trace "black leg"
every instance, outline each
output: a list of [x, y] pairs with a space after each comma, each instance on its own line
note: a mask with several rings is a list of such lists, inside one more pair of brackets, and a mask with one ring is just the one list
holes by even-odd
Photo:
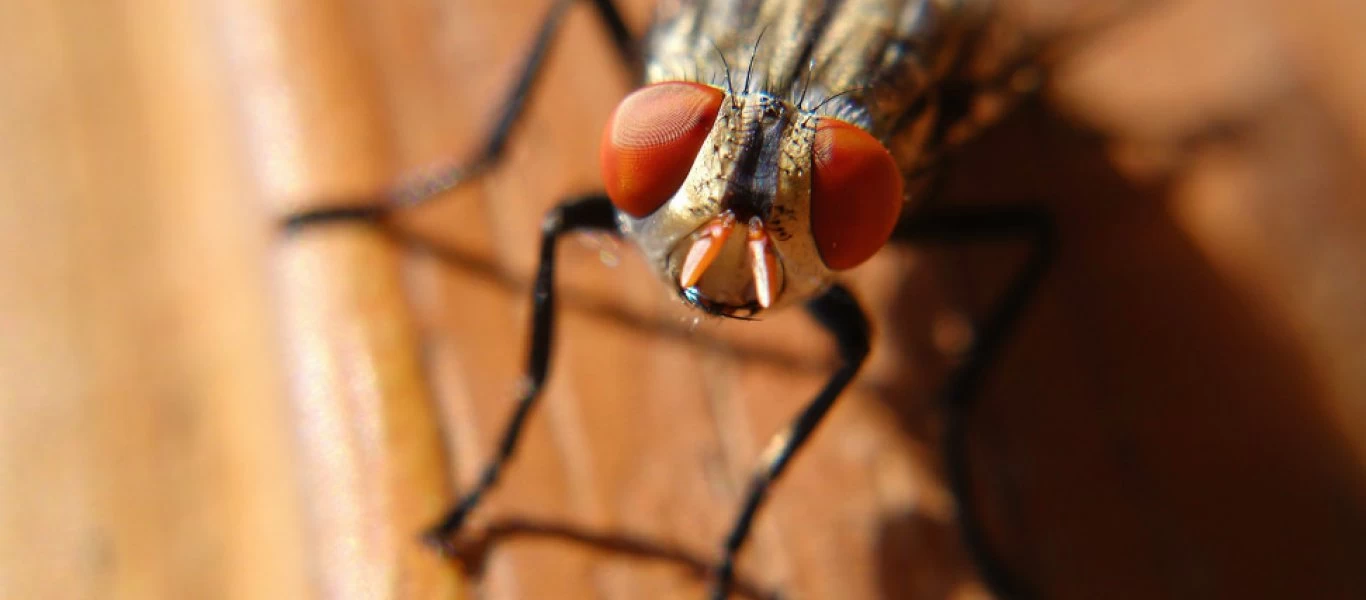
[[[544, 19], [520, 70], [518, 77], [503, 103], [503, 109], [479, 154], [467, 164], [451, 168], [409, 185], [394, 194], [394, 201], [402, 205], [417, 204], [431, 197], [452, 189], [465, 179], [477, 175], [498, 161], [534, 87], [551, 44], [559, 30], [565, 12], [575, 0], [555, 0]], [[623, 61], [634, 66], [634, 49], [630, 34], [612, 0], [592, 0], [597, 14], [607, 29]]]
[[1056, 243], [1056, 232], [1052, 216], [1040, 207], [1008, 207], [1004, 208], [968, 208], [940, 209], [931, 214], [912, 217], [899, 226], [893, 238], [908, 242], [981, 242], [1018, 240], [1028, 242], [1031, 250], [1026, 262], [991, 309], [988, 317], [981, 322], [963, 363], [949, 378], [942, 395], [945, 418], [944, 454], [949, 487], [955, 499], [959, 523], [966, 548], [978, 566], [984, 581], [997, 596], [1004, 598], [1028, 598], [1034, 596], [1023, 581], [1011, 574], [1002, 560], [990, 547], [978, 515], [967, 451], [967, 428], [987, 369], [996, 360], [1003, 345], [1053, 261]]
[[554, 285], [556, 242], [565, 234], [585, 230], [617, 231], [614, 210], [605, 196], [593, 195], [568, 200], [549, 211], [543, 221], [539, 266], [533, 286], [532, 303], [531, 342], [522, 392], [514, 413], [503, 433], [497, 454], [485, 468], [477, 484], [435, 525], [424, 534], [424, 540], [441, 549], [449, 549], [452, 536], [459, 530], [468, 514], [479, 502], [485, 492], [495, 484], [503, 467], [512, 456], [527, 416], [535, 404], [547, 374], [553, 341], [554, 319]]
[[842, 363], [820, 392], [784, 431], [774, 436], [762, 456], [763, 462], [752, 476], [741, 511], [725, 541], [722, 557], [718, 566], [711, 594], [712, 600], [723, 600], [728, 593], [733, 579], [734, 558], [746, 539], [754, 516], [770, 485], [782, 472], [789, 461], [819, 424], [837, 398], [859, 370], [869, 350], [869, 325], [864, 313], [853, 296], [844, 287], [837, 285], [807, 304], [808, 311], [817, 322], [835, 337]]
[[[502, 110], [477, 154], [467, 162], [446, 168], [404, 184], [388, 192], [379, 203], [345, 203], [313, 209], [290, 216], [285, 221], [286, 230], [292, 232], [318, 223], [376, 219], [392, 209], [416, 205], [456, 187], [462, 182], [480, 174], [498, 162], [533, 90], [551, 45], [559, 29], [566, 11], [575, 0], [554, 0], [542, 23], [520, 68], [518, 76], [503, 102]], [[637, 63], [634, 42], [613, 0], [591, 0], [597, 15], [611, 37], [622, 61], [635, 70]]]
[[597, 12], [598, 17], [612, 39], [615, 48], [621, 61], [634, 71], [638, 68], [639, 58], [635, 40], [629, 31], [620, 13], [613, 0], [591, 0]]

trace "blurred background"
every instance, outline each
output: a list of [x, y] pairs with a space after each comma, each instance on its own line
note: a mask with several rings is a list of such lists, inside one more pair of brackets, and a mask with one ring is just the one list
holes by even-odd
[[[541, 213], [564, 195], [598, 188], [595, 147], [603, 121], [632, 83], [587, 7], [574, 7], [503, 166], [403, 220], [394, 230], [342, 224], [282, 237], [277, 220], [302, 206], [368, 197], [409, 175], [467, 155], [489, 127], [547, 0], [201, 0], [197, 2], [10, 0], [0, 5], [0, 248], [0, 598], [697, 598], [759, 450], [817, 389], [835, 362], [830, 342], [796, 310], [753, 324], [698, 322], [668, 297], [632, 250], [592, 236], [563, 244], [562, 309], [553, 379], [510, 470], [471, 523], [457, 560], [442, 560], [416, 543], [417, 532], [474, 479], [512, 405], [526, 340], [527, 295]], [[1013, 571], [1048, 598], [1366, 598], [1366, 144], [1366, 5], [1354, 2], [1167, 0], [1132, 10], [1077, 0], [1016, 0], [1006, 6], [1021, 31], [1057, 42], [1046, 89], [951, 162], [946, 203], [1044, 202], [1056, 212], [1062, 236], [1059, 261], [989, 382], [973, 426], [972, 457], [988, 532]], [[873, 360], [775, 489], [739, 562], [743, 598], [987, 598], [962, 547], [942, 475], [935, 391], [955, 362], [968, 321], [981, 315], [1022, 256], [1020, 248], [891, 248], [849, 277], [878, 328]], [[651, 3], [631, 0], [623, 6], [634, 31], [644, 31]]]

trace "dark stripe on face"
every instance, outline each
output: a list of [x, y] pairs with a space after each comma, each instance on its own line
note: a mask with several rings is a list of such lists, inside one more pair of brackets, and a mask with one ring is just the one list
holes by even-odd
[[[749, 121], [747, 130], [742, 133], [744, 141], [735, 160], [735, 167], [722, 198], [722, 205], [735, 212], [737, 218], [742, 222], [754, 216], [767, 217], [778, 189], [779, 177], [779, 161], [783, 140], [783, 135], [791, 122], [791, 116], [782, 103], [770, 98], [759, 118]], [[751, 102], [759, 102], [758, 97], [752, 97]]]

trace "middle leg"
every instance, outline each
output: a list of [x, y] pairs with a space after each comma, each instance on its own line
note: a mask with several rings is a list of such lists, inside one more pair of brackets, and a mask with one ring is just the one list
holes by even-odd
[[1057, 235], [1053, 217], [1044, 208], [1029, 206], [1006, 206], [1002, 207], [943, 207], [909, 217], [900, 224], [893, 240], [910, 243], [977, 243], [1026, 242], [1030, 250], [1024, 265], [1014, 275], [979, 325], [962, 363], [949, 377], [939, 397], [946, 421], [943, 445], [947, 482], [955, 501], [958, 523], [965, 546], [986, 585], [998, 596], [1004, 598], [1030, 598], [1035, 594], [990, 545], [975, 496], [968, 450], [968, 426], [988, 370], [998, 359], [1001, 351], [1053, 262], [1056, 253]]

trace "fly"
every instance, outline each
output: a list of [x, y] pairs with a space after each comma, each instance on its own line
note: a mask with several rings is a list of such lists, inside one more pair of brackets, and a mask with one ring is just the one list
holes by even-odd
[[[870, 326], [855, 297], [835, 277], [864, 262], [890, 241], [933, 242], [1020, 240], [1031, 243], [1032, 253], [988, 318], [980, 322], [971, 349], [944, 391], [946, 468], [966, 545], [990, 587], [1004, 596], [1018, 596], [1025, 592], [987, 545], [971, 496], [965, 446], [967, 421], [977, 384], [1050, 262], [1053, 233], [1048, 215], [1030, 208], [956, 210], [918, 205], [939, 154], [988, 122], [982, 105], [1019, 95], [1031, 69], [1025, 61], [989, 60], [980, 43], [992, 23], [992, 5], [986, 0], [661, 0], [653, 27], [640, 43], [634, 42], [612, 0], [590, 0], [624, 61], [640, 67], [643, 86], [621, 101], [605, 129], [599, 150], [605, 192], [565, 200], [543, 219], [540, 262], [534, 284], [530, 350], [524, 389], [497, 451], [477, 482], [424, 538], [444, 550], [510, 459], [548, 373], [554, 317], [555, 242], [570, 233], [600, 230], [627, 238], [640, 250], [665, 287], [686, 304], [710, 315], [742, 319], [799, 304], [837, 341], [841, 364], [819, 393], [764, 449], [716, 565], [710, 598], [723, 599], [731, 588], [735, 557], [768, 490], [860, 369], [870, 348]], [[395, 193], [386, 204], [324, 208], [295, 215], [286, 222], [288, 230], [333, 221], [377, 219], [392, 210], [425, 201], [496, 165], [571, 0], [557, 0], [545, 18], [499, 120], [475, 160]]]

